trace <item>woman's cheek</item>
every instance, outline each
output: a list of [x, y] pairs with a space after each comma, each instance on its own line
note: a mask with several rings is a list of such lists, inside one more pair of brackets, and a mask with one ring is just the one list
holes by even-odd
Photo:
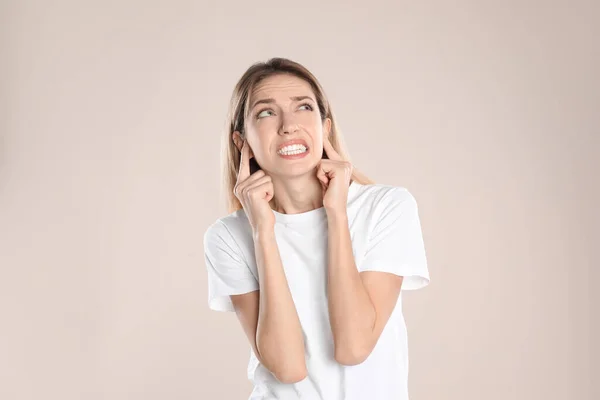
[[278, 123], [275, 118], [268, 118], [268, 119], [261, 121], [261, 122], [258, 127], [259, 132], [261, 137], [265, 137], [271, 134], [276, 133], [277, 133], [277, 129]]

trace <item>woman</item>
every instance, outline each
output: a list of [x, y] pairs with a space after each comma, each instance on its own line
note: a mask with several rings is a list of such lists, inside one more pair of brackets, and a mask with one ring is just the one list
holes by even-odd
[[400, 291], [420, 288], [428, 284], [429, 277], [416, 202], [405, 188], [373, 183], [356, 171], [343, 151], [342, 140], [327, 98], [317, 79], [303, 66], [290, 60], [277, 58], [250, 66], [234, 89], [224, 145], [224, 172], [231, 214], [219, 219], [203, 235], [209, 288], [209, 308], [221, 311], [235, 311], [251, 347], [248, 376], [255, 386], [249, 399], [373, 400], [408, 399], [407, 384], [408, 368], [406, 327], [403, 318]]

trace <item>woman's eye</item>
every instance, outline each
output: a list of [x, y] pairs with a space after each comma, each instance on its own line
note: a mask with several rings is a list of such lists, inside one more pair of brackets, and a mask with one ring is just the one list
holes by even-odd
[[270, 110], [264, 110], [260, 111], [257, 115], [257, 118], [262, 118], [264, 116], [269, 116], [264, 114], [266, 113], [269, 113], [273, 111]]
[[312, 109], [313, 109], [311, 105], [307, 103], [305, 103], [300, 106], [301, 107], [307, 107], [308, 110], [312, 111]]

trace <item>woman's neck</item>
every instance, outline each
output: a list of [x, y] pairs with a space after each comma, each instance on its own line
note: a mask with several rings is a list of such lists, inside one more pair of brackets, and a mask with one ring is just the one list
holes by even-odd
[[[281, 181], [273, 180], [273, 185], [275, 194], [270, 203], [271, 208], [276, 211], [283, 214], [295, 214], [310, 211], [318, 208], [323, 207], [323, 190], [320, 181], [316, 179], [307, 181], [297, 180], [291, 180]], [[350, 179], [350, 184], [353, 182]]]
[[323, 206], [323, 196], [321, 184], [318, 179], [315, 177], [310, 179], [289, 179], [281, 180], [273, 179], [274, 196], [270, 203], [272, 209], [283, 214], [295, 214], [310, 211], [319, 208]]

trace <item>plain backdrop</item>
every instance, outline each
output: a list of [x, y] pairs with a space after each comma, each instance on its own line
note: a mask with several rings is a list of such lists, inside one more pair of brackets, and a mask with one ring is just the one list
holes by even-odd
[[425, 290], [404, 294], [410, 347], [410, 391], [412, 400], [590, 400], [599, 398], [599, 319], [598, 270], [600, 178], [600, 6], [597, 1], [381, 1], [355, 2], [49, 1], [0, 1], [0, 399], [76, 400], [246, 399], [251, 389], [245, 373], [250, 348], [235, 315], [208, 311], [202, 236], [207, 226], [226, 213], [224, 199], [219, 197], [219, 148], [231, 90], [247, 66], [274, 56], [288, 57], [306, 65], [320, 80], [331, 99], [354, 165], [377, 182], [407, 187], [415, 196], [419, 205], [432, 282]]

